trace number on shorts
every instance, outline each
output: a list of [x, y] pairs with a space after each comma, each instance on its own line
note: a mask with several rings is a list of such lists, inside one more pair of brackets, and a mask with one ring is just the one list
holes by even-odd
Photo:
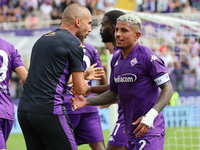
[[116, 135], [118, 130], [120, 126], [120, 123], [116, 123], [112, 134], [114, 137]]
[[3, 58], [2, 66], [0, 68], [0, 82], [4, 81], [6, 78], [6, 76], [8, 68], [8, 57], [7, 53], [2, 50], [0, 50], [0, 56], [4, 57]]
[[146, 145], [146, 141], [144, 140], [140, 140], [139, 143], [142, 143], [141, 148], [140, 146], [139, 150], [143, 150], [144, 146]]

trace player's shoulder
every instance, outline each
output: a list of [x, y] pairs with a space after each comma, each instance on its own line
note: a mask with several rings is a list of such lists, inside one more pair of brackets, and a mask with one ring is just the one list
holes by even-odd
[[79, 39], [68, 30], [64, 29], [57, 29], [53, 31], [45, 34], [44, 33], [43, 37], [49, 37], [55, 40], [53, 41], [56, 42], [62, 42], [71, 43], [73, 40], [73, 43], [77, 43], [79, 44], [81, 43]]
[[115, 49], [113, 53], [112, 59], [117, 59], [121, 54], [121, 49]]
[[88, 48], [94, 48], [94, 46], [88, 43], [86, 43], [85, 41], [83, 45]]
[[74, 49], [76, 48], [80, 49], [78, 48], [83, 48], [83, 46], [79, 38], [72, 34], [69, 30], [64, 30], [59, 29], [55, 30], [56, 34], [55, 32], [56, 37], [56, 41], [63, 41], [64, 45], [69, 47], [70, 48]]
[[8, 44], [12, 44], [7, 41], [1, 38], [0, 39], [0, 43], [3, 44], [3, 43]]
[[86, 43], [83, 44], [83, 45], [85, 49], [86, 49], [90, 51], [96, 51], [96, 49], [93, 45]]
[[145, 58], [149, 59], [153, 56], [159, 57], [157, 54], [148, 47], [140, 45], [139, 47], [139, 51], [140, 55], [143, 59]]
[[138, 45], [140, 46], [137, 48], [139, 48], [139, 52], [147, 55], [150, 54], [154, 53], [150, 48], [142, 45]]
[[155, 64], [155, 62], [158, 62], [163, 63], [160, 57], [153, 51], [149, 48], [145, 46], [141, 46], [140, 53], [141, 51], [141, 61], [142, 61], [146, 64], [153, 64], [151, 63]]
[[10, 53], [11, 53], [15, 50], [16, 52], [16, 50], [13, 45], [9, 42], [5, 40], [0, 38], [0, 50], [2, 50], [6, 52], [7, 54]]
[[94, 55], [98, 53], [97, 49], [92, 45], [87, 43], [84, 43], [83, 45], [83, 49], [88, 52], [93, 54]]
[[115, 62], [117, 62], [118, 59], [121, 55], [121, 49], [117, 49], [119, 50], [115, 50], [115, 52], [113, 54], [111, 61], [111, 66], [114, 66]]
[[3, 47], [13, 47], [13, 45], [9, 42], [1, 38], [0, 37], [0, 41], [1, 45], [0, 43], [0, 48]]

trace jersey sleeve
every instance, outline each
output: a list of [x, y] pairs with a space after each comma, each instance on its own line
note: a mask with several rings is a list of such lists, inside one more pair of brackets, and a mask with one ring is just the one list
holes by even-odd
[[73, 41], [70, 46], [69, 49], [69, 69], [70, 73], [77, 71], [84, 71], [83, 66], [83, 53], [84, 55], [83, 51], [82, 44], [81, 42], [80, 44], [74, 41]]
[[93, 48], [93, 53], [94, 63], [93, 64], [97, 63], [97, 66], [95, 67], [99, 67], [103, 68], [103, 66], [101, 62], [100, 56], [96, 48], [94, 46]]
[[169, 81], [170, 81], [169, 74], [168, 76], [166, 65], [165, 67], [164, 62], [159, 56], [152, 52], [153, 53], [148, 53], [145, 60], [145, 67], [144, 67], [147, 73], [154, 81], [157, 85], [158, 86], [159, 86]]
[[17, 49], [14, 48], [14, 46], [12, 46], [12, 50], [11, 54], [13, 55], [11, 55], [12, 59], [11, 57], [12, 63], [12, 70], [14, 71], [17, 67], [22, 66], [24, 66], [24, 64], [22, 60], [21, 61], [21, 56], [17, 50]]

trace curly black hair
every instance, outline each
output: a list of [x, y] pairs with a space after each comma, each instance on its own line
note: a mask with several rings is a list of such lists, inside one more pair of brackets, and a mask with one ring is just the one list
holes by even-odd
[[104, 14], [104, 16], [107, 16], [109, 21], [111, 22], [109, 23], [116, 25], [117, 21], [117, 18], [125, 14], [125, 13], [119, 10], [112, 10]]

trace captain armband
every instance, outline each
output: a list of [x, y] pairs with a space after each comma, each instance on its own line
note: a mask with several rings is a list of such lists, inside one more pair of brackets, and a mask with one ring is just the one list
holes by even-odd
[[156, 86], [159, 86], [169, 81], [170, 81], [170, 79], [168, 73], [165, 74], [155, 79], [154, 78], [154, 82], [158, 85]]

